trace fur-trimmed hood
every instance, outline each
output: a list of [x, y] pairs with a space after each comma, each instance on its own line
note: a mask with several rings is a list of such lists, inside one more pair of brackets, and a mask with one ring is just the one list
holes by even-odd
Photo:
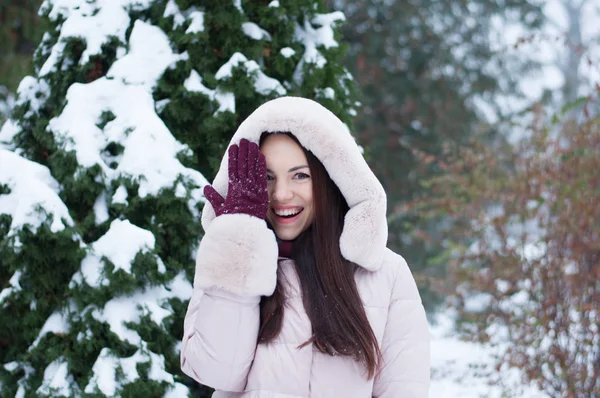
[[[242, 138], [258, 143], [263, 132], [289, 132], [295, 136], [304, 147], [310, 151], [320, 160], [346, 200], [350, 208], [346, 216], [340, 242], [341, 253], [347, 259], [369, 270], [374, 271], [380, 268], [387, 243], [386, 196], [382, 186], [365, 161], [354, 139], [350, 134], [345, 124], [331, 112], [317, 102], [308, 99], [296, 97], [281, 97], [263, 104], [242, 123], [229, 144], [238, 144]], [[228, 161], [226, 152], [212, 186], [222, 195], [226, 196], [228, 185]], [[202, 226], [206, 230], [215, 217], [214, 210], [208, 201], [202, 213]]]

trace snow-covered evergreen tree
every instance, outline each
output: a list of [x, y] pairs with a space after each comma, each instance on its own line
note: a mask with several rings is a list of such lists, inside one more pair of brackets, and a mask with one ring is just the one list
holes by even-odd
[[199, 218], [203, 203], [202, 188], [213, 175], [229, 140], [239, 123], [261, 103], [280, 95], [299, 95], [319, 100], [349, 125], [356, 110], [352, 78], [340, 63], [344, 48], [337, 43], [337, 28], [344, 18], [340, 12], [330, 13], [316, 0], [257, 2], [234, 0], [45, 0], [39, 12], [51, 25], [35, 54], [36, 74], [21, 81], [13, 114], [0, 131], [0, 394], [5, 397], [165, 397], [202, 396], [208, 392], [179, 372], [179, 348], [185, 310], [192, 291], [195, 252], [202, 233]]

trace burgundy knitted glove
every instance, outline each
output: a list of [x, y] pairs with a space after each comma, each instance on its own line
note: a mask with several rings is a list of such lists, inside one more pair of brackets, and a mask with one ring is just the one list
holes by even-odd
[[228, 193], [225, 199], [210, 185], [204, 186], [204, 195], [213, 207], [217, 216], [224, 214], [247, 214], [265, 220], [268, 208], [267, 173], [265, 156], [260, 153], [258, 145], [243, 138], [238, 145], [232, 145], [229, 149], [229, 174]]

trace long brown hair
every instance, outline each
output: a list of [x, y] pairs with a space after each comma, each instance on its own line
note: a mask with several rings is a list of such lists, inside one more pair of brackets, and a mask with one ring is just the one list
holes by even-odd
[[[277, 133], [289, 135], [303, 150], [307, 158], [313, 185], [313, 202], [315, 217], [312, 225], [295, 239], [291, 256], [294, 262], [299, 277], [303, 300], [304, 308], [311, 322], [313, 335], [310, 339], [297, 348], [301, 348], [312, 343], [320, 352], [332, 355], [350, 356], [365, 366], [368, 378], [371, 379], [380, 368], [381, 354], [376, 338], [370, 325], [354, 277], [357, 265], [343, 258], [339, 246], [339, 241], [348, 207], [347, 203], [336, 184], [332, 181], [323, 165], [312, 153], [301, 146], [296, 137], [289, 133]], [[261, 318], [258, 343], [266, 343], [274, 339], [281, 331], [284, 313], [284, 286], [278, 276], [277, 286], [272, 296], [261, 298]], [[261, 145], [267, 134], [262, 134]]]

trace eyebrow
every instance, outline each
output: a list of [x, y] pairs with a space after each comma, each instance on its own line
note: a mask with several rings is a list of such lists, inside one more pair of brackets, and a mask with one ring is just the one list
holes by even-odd
[[[288, 170], [288, 174], [289, 173], [305, 168], [307, 168], [310, 166], [306, 165], [301, 165], [299, 166], [295, 166]], [[272, 173], [273, 173], [273, 171], [267, 168], [267, 172]]]

